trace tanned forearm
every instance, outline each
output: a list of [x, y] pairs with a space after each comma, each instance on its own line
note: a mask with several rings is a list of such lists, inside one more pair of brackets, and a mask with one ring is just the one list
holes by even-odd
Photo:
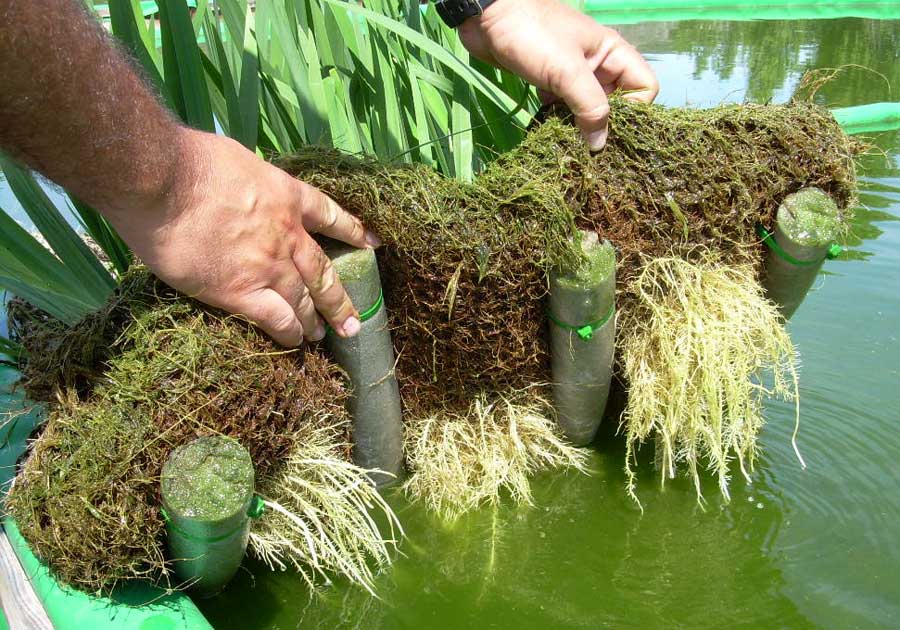
[[317, 189], [296, 180], [231, 139], [181, 126], [166, 112], [80, 0], [0, 0], [0, 147], [101, 211], [142, 261], [170, 286], [213, 305], [250, 318], [282, 345], [297, 346], [304, 338], [316, 340], [326, 335], [321, 315], [339, 336], [354, 336], [359, 330], [358, 314], [325, 253], [311, 235], [315, 231], [362, 248], [378, 242], [360, 223]]
[[172, 116], [163, 108], [130, 63], [81, 0], [0, 0], [0, 149], [38, 171], [109, 216], [122, 215], [136, 209], [164, 205], [164, 197], [171, 194], [181, 129]]

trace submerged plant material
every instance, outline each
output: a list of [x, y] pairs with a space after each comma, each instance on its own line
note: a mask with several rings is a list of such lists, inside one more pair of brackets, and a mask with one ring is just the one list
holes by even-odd
[[407, 454], [411, 475], [403, 487], [411, 497], [421, 500], [436, 512], [452, 519], [467, 511], [485, 504], [496, 504], [505, 491], [518, 503], [531, 503], [529, 476], [540, 470], [572, 468], [582, 472], [586, 471], [586, 455], [560, 437], [551, 405], [540, 396], [530, 392], [494, 401], [484, 396], [475, 399], [467, 413], [455, 415], [446, 413], [427, 416], [407, 426]]
[[655, 438], [662, 478], [674, 477], [677, 464], [686, 467], [701, 498], [700, 468], [707, 468], [717, 479], [720, 491], [727, 499], [731, 463], [735, 458], [748, 481], [757, 453], [757, 437], [764, 423], [760, 402], [768, 395], [790, 400], [797, 398], [796, 354], [776, 306], [766, 299], [751, 264], [728, 265], [718, 256], [700, 249], [690, 261], [674, 257], [648, 259], [635, 282], [636, 304], [623, 318], [620, 341], [623, 373], [630, 387], [622, 424], [626, 440], [626, 469], [629, 493], [635, 500], [635, 450], [649, 438]]
[[[251, 550], [272, 568], [286, 569], [290, 564], [312, 588], [320, 577], [327, 581], [330, 574], [342, 575], [374, 594], [372, 565], [389, 564], [394, 550], [403, 532], [398, 518], [368, 478], [367, 471], [336, 455], [334, 445], [344, 437], [334, 426], [309, 426], [279, 469], [261, 482], [257, 491], [266, 500], [267, 513], [253, 528], [250, 537]], [[386, 523], [379, 525], [374, 518], [380, 513]], [[385, 538], [382, 529], [389, 533]]]

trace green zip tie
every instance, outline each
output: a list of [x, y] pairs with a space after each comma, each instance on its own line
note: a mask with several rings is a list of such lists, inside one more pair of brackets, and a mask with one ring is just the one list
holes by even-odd
[[575, 332], [582, 340], [587, 341], [591, 340], [594, 332], [601, 328], [612, 317], [615, 307], [614, 302], [605, 316], [597, 321], [579, 326], [570, 325], [559, 320], [548, 310], [547, 315], [551, 322], [561, 328]]
[[837, 243], [830, 243], [823, 259], [809, 260], [800, 260], [792, 256], [781, 247], [774, 238], [773, 234], [768, 231], [759, 223], [756, 228], [757, 233], [765, 244], [780, 257], [789, 263], [798, 266], [810, 266], [819, 264], [825, 260], [834, 259], [843, 252], [843, 248]]
[[[204, 543], [215, 543], [229, 538], [238, 532], [244, 527], [243, 523], [222, 535], [214, 537], [205, 537], [192, 535], [175, 524], [168, 514], [165, 509], [161, 507], [160, 512], [169, 527], [176, 532], [185, 538], [195, 542]], [[254, 495], [248, 508], [246, 514], [250, 519], [257, 519], [261, 517], [265, 510], [265, 503], [263, 499], [257, 495]]]
[[248, 508], [246, 515], [252, 519], [257, 519], [261, 517], [265, 511], [265, 501], [258, 495], [254, 495]]
[[[372, 306], [359, 314], [359, 321], [362, 323], [374, 317], [384, 304], [383, 289], [380, 290], [378, 298]], [[333, 335], [334, 331], [331, 326], [326, 324], [326, 332]]]

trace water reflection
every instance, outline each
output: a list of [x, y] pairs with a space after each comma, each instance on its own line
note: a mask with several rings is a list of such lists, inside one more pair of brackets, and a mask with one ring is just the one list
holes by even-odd
[[873, 254], [864, 242], [878, 239], [884, 232], [884, 223], [900, 220], [897, 210], [900, 193], [900, 159], [895, 148], [900, 146], [900, 130], [871, 135], [864, 139], [872, 145], [871, 151], [858, 161], [858, 172], [860, 179], [859, 206], [855, 209], [850, 231], [846, 238], [846, 251], [841, 257], [845, 260], [864, 260]]
[[[746, 100], [762, 103], [778, 99], [785, 85], [792, 85], [809, 69], [845, 67], [837, 80], [823, 87], [816, 100], [831, 107], [851, 106], [872, 102], [899, 100], [900, 96], [900, 20], [835, 19], [836, 20], [731, 22], [715, 21], [662, 22], [620, 26], [620, 32], [650, 58], [674, 53], [691, 59], [690, 76], [696, 82], [711, 74], [721, 83], [729, 84], [739, 78], [742, 84], [734, 87], [742, 93], [729, 100]], [[665, 94], [677, 95], [671, 84], [680, 81], [679, 77], [667, 73], [660, 76]]]

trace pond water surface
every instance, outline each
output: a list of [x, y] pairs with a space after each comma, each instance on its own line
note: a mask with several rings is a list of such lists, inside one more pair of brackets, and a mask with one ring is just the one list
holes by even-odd
[[[730, 505], [710, 491], [705, 511], [698, 506], [691, 485], [680, 480], [660, 489], [647, 465], [638, 489], [644, 512], [624, 495], [623, 440], [615, 435], [615, 421], [608, 421], [591, 455], [593, 476], [547, 474], [534, 480], [535, 506], [486, 508], [449, 527], [397, 496], [392, 500], [409, 534], [394, 567], [378, 577], [379, 600], [339, 582], [314, 599], [295, 574], [270, 573], [252, 563], [222, 596], [200, 604], [216, 628], [615, 628], [807, 627], [842, 628], [897, 627], [900, 623], [900, 340], [900, 132], [886, 132], [873, 138], [883, 154], [864, 159], [862, 203], [846, 260], [832, 261], [789, 326], [802, 357], [802, 423], [799, 444], [809, 468], [802, 470], [791, 449], [792, 407], [768, 404], [763, 454], [751, 485], [736, 477]], [[818, 92], [821, 103], [834, 107], [900, 99], [900, 21], [845, 20], [651, 23], [621, 29], [647, 56], [661, 77], [663, 104], [708, 106], [724, 101], [780, 102], [789, 97], [804, 69], [856, 64]]]

